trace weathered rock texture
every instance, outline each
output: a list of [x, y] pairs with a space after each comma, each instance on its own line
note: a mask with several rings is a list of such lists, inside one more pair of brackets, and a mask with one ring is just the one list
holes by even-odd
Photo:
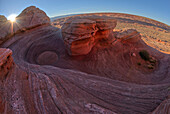
[[2, 81], [8, 73], [12, 65], [13, 65], [12, 52], [10, 49], [0, 48], [0, 80]]
[[39, 26], [44, 24], [48, 24], [50, 23], [50, 19], [49, 18], [44, 11], [40, 10], [41, 9], [34, 7], [36, 6], [31, 6], [27, 8], [20, 13], [22, 14], [19, 14], [16, 18], [16, 22], [13, 22], [13, 23], [7, 20], [5, 16], [0, 15], [0, 45], [10, 37], [18, 32], [22, 31], [22, 32], [26, 30], [27, 29], [31, 29], [31, 28]]
[[170, 111], [170, 97], [168, 98], [161, 103], [152, 113], [153, 114], [168, 114]]
[[126, 42], [129, 38], [130, 40], [139, 38], [140, 36], [139, 32], [135, 31], [137, 30], [132, 29], [128, 29], [128, 30], [118, 32], [116, 36], [117, 39], [126, 40]]
[[[29, 114], [46, 113], [51, 114], [55, 113], [72, 114], [82, 113], [85, 114], [98, 114], [102, 113], [115, 114], [115, 113], [122, 114], [142, 114], [162, 112], [168, 113], [169, 104], [169, 100], [165, 100], [170, 94], [169, 87], [170, 89], [170, 65], [169, 67], [170, 59], [170, 55], [162, 53], [148, 46], [138, 37], [139, 33], [134, 30], [129, 30], [119, 33], [119, 31], [113, 33], [113, 37], [109, 36], [115, 40], [111, 43], [103, 43], [108, 41], [102, 40], [95, 42], [95, 44], [88, 54], [79, 56], [68, 56], [64, 40], [69, 37], [63, 37], [60, 29], [47, 25], [43, 25], [38, 27], [27, 30], [27, 32], [17, 34], [4, 43], [1, 47], [10, 49], [14, 52], [12, 56], [15, 63], [9, 70], [9, 72], [4, 80], [0, 82], [0, 113], [20, 113], [24, 114], [31, 113]], [[142, 50], [146, 50], [150, 53], [150, 58], [154, 58], [156, 61], [154, 69], [148, 69], [147, 65], [151, 63], [142, 59], [138, 53]], [[90, 22], [91, 24], [90, 28], [93, 28], [93, 20], [95, 24], [98, 21], [84, 17], [84, 22]], [[77, 27], [83, 26], [84, 29], [89, 27], [79, 22]], [[165, 103], [167, 108], [161, 108]], [[86, 30], [77, 29], [85, 33]], [[95, 37], [99, 30], [96, 31]], [[137, 65], [139, 61], [141, 64]], [[75, 22], [73, 24], [75, 28]], [[68, 26], [70, 28], [70, 22]], [[76, 30], [74, 27], [72, 30]]]
[[[62, 28], [62, 35], [64, 40], [69, 54], [72, 55], [85, 55], [89, 53], [95, 44], [97, 42], [104, 39], [105, 40], [113, 41], [114, 37], [113, 36], [113, 30], [116, 26], [116, 20], [104, 18], [94, 16], [94, 17], [75, 18], [71, 18], [66, 21]], [[111, 36], [113, 37], [110, 37]]]
[[34, 7], [36, 6], [31, 6], [27, 8], [22, 11], [21, 14], [18, 15], [16, 19], [19, 24], [18, 26], [20, 27], [21, 26], [20, 30], [21, 29], [24, 28], [28, 29], [26, 28], [31, 28], [36, 26], [46, 24], [46, 23], [48, 24], [50, 23], [50, 19], [49, 18], [44, 11], [40, 10], [41, 9]]
[[10, 35], [11, 30], [10, 32], [10, 26], [11, 26], [9, 22], [8, 22], [6, 17], [2, 15], [0, 15], [0, 44], [2, 44], [2, 43], [5, 39], [5, 38], [9, 33]]

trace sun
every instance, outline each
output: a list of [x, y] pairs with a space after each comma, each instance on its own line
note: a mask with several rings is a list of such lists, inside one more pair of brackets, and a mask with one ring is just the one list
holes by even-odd
[[11, 22], [15, 22], [16, 20], [17, 15], [16, 14], [12, 14], [10, 15], [9, 15], [7, 19], [11, 21]]

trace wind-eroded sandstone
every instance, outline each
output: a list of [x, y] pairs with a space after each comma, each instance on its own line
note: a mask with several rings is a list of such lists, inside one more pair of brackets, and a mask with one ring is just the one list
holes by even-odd
[[22, 32], [28, 29], [32, 29], [31, 28], [45, 24], [49, 24], [50, 23], [50, 19], [49, 18], [44, 11], [40, 10], [41, 9], [34, 7], [36, 6], [31, 6], [27, 8], [22, 11], [16, 18], [16, 22], [11, 22], [8, 20], [7, 20], [5, 16], [1, 15], [0, 16], [0, 45], [10, 37], [18, 32], [22, 31]]
[[72, 55], [85, 55], [89, 53], [97, 41], [104, 39], [105, 40], [113, 41], [114, 39], [113, 34], [113, 30], [116, 26], [116, 20], [106, 18], [97, 16], [93, 16], [95, 17], [90, 17], [72, 18], [68, 19], [65, 23], [62, 28], [62, 35], [64, 40], [69, 54]]
[[[68, 20], [62, 28], [62, 30], [54, 27], [47, 24], [31, 28], [25, 32], [17, 33], [1, 45], [0, 54], [0, 64], [5, 66], [5, 72], [1, 77], [5, 77], [0, 80], [0, 113], [18, 113], [27, 114], [48, 113], [50, 114], [55, 113], [74, 114], [81, 113], [86, 114], [92, 113], [96, 114], [105, 113], [113, 114], [118, 113], [124, 114], [131, 113], [129, 114], [164, 113], [168, 113], [169, 106], [170, 82], [170, 69], [169, 65], [170, 61], [170, 55], [162, 53], [146, 45], [141, 38], [140, 33], [134, 29], [130, 29], [123, 31], [112, 31], [116, 25], [116, 21], [106, 17], [86, 16]], [[139, 54], [143, 51], [143, 52], [147, 51], [149, 60], [144, 60]], [[153, 69], [149, 69], [147, 65], [154, 65]], [[70, 49], [71, 57], [68, 53]], [[11, 64], [13, 59], [15, 64]], [[84, 50], [86, 46], [87, 51]]]
[[5, 76], [7, 75], [10, 69], [13, 64], [12, 51], [10, 49], [0, 48], [0, 79], [1, 81], [6, 78]]

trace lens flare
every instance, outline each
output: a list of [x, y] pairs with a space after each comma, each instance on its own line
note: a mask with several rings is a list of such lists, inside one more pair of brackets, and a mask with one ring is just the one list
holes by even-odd
[[16, 14], [12, 14], [10, 15], [9, 15], [7, 19], [11, 21], [11, 22], [15, 22], [16, 20], [17, 15]]

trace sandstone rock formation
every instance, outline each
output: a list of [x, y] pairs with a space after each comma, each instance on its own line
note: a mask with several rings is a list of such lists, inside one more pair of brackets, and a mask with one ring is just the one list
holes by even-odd
[[81, 18], [72, 18], [68, 19], [66, 23], [63, 25], [62, 30], [62, 35], [64, 40], [69, 54], [72, 55], [85, 55], [89, 53], [96, 42], [102, 39], [106, 40], [113, 41], [114, 37], [113, 36], [113, 30], [116, 26], [116, 20], [98, 17], [94, 17], [84, 17], [83, 19]]
[[45, 24], [49, 24], [50, 23], [50, 19], [49, 18], [44, 11], [40, 10], [41, 9], [34, 7], [36, 6], [31, 6], [25, 9], [18, 15], [16, 19], [19, 25], [18, 25], [20, 30], [30, 28], [41, 25]]
[[8, 22], [6, 17], [2, 15], [0, 15], [0, 44], [2, 44], [2, 43], [5, 39], [5, 38], [9, 33], [10, 35], [11, 30], [10, 32], [10, 23]]
[[1, 80], [5, 79], [5, 77], [8, 73], [13, 63], [12, 55], [12, 51], [10, 49], [0, 48], [0, 80], [3, 81]]
[[[70, 21], [68, 20], [61, 30], [49, 25], [42, 25], [31, 29], [26, 32], [16, 34], [0, 46], [3, 48], [10, 48], [8, 49], [1, 49], [0, 53], [6, 53], [1, 55], [4, 59], [0, 59], [0, 64], [4, 60], [6, 61], [11, 52], [9, 49], [13, 52], [12, 56], [15, 64], [10, 67], [7, 74], [3, 74], [3, 81], [0, 81], [0, 113], [4, 114], [9, 113], [20, 113], [24, 114], [29, 113], [33, 114], [42, 113], [52, 113], [75, 114], [80, 113], [87, 114], [91, 113], [98, 114], [104, 113], [113, 114], [117, 113], [124, 114], [132, 114], [168, 112], [170, 89], [170, 69], [169, 65], [170, 61], [170, 55], [162, 53], [148, 46], [141, 40], [140, 33], [135, 30], [117, 31], [111, 32], [116, 23], [110, 26], [108, 17], [86, 17], [80, 17]], [[81, 38], [86, 40], [88, 35], [92, 38], [94, 38], [94, 43], [90, 49], [82, 54], [81, 51], [77, 51], [82, 48], [82, 52], [85, 48], [80, 45], [88, 46], [90, 40], [82, 42]], [[78, 46], [72, 51], [71, 52], [75, 51], [76, 55], [72, 56], [68, 55], [66, 50], [69, 43], [73, 43], [76, 42]], [[146, 50], [149, 54], [150, 61], [143, 60], [140, 54], [141, 50]], [[147, 64], [153, 64], [153, 60], [154, 60], [155, 69], [148, 69]], [[98, 33], [105, 32], [109, 29], [109, 31], [101, 37]], [[97, 19], [101, 20], [99, 26]], [[105, 24], [106, 28], [101, 25]], [[81, 54], [81, 56], [75, 56], [77, 55]], [[165, 106], [164, 109], [160, 107]]]
[[168, 98], [162, 102], [152, 113], [153, 114], [168, 114], [170, 110], [170, 98]]
[[7, 18], [5, 16], [1, 15], [0, 16], [0, 21], [1, 23], [0, 24], [2, 24], [7, 21]]
[[31, 29], [31, 28], [45, 24], [49, 24], [50, 23], [50, 19], [49, 18], [44, 11], [40, 10], [41, 9], [34, 7], [36, 6], [31, 6], [27, 8], [20, 13], [22, 14], [19, 14], [16, 18], [16, 22], [13, 23], [7, 20], [5, 16], [0, 16], [0, 46], [2, 43], [3, 42], [16, 33], [20, 31], [25, 31], [27, 29]]
[[119, 39], [128, 41], [126, 40], [130, 39], [132, 42], [132, 39], [136, 39], [140, 37], [139, 31], [138, 33], [136, 30], [132, 29], [127, 29], [129, 30], [121, 31], [117, 34], [116, 33], [116, 38]]
[[54, 17], [51, 19], [52, 23], [51, 21], [52, 26], [60, 28], [62, 27], [68, 18], [73, 17], [82, 17], [87, 16], [91, 17], [98, 16], [106, 16], [111, 18], [118, 21], [116, 22], [118, 23], [114, 31], [120, 31], [123, 29], [128, 29], [126, 28], [135, 29], [141, 34], [142, 38], [147, 44], [148, 45], [160, 51], [161, 52], [165, 53], [170, 54], [170, 41], [168, 40], [170, 36], [169, 35], [170, 31], [170, 27], [167, 25], [161, 22], [159, 22], [155, 20], [148, 18], [143, 17], [135, 15], [126, 14], [122, 13], [85, 13], [87, 14], [82, 14], [69, 16], [65, 16], [58, 18], [59, 17]]
[[85, 54], [89, 53], [89, 52], [93, 46], [94, 45], [94, 41], [95, 41], [94, 37], [97, 31], [98, 30], [96, 26], [96, 22], [91, 20], [85, 19], [80, 19], [74, 20], [74, 19], [72, 20], [68, 20], [62, 28], [62, 33], [65, 43], [67, 47], [67, 49], [70, 55], [78, 55]]

